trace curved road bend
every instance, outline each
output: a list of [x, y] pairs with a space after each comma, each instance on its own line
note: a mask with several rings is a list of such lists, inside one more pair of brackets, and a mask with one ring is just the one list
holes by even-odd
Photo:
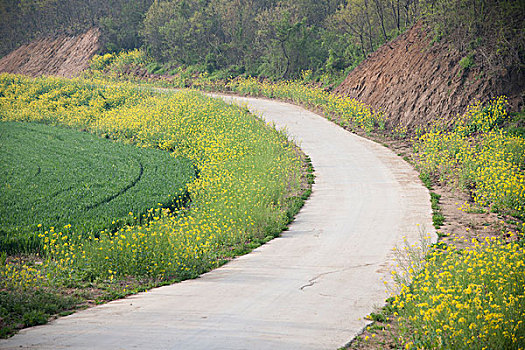
[[382, 279], [388, 279], [393, 247], [402, 244], [403, 235], [416, 242], [421, 226], [431, 233], [431, 211], [428, 191], [420, 184], [416, 171], [387, 148], [352, 134], [313, 113], [289, 104], [249, 98], [222, 97], [228, 101], [243, 104], [280, 128], [285, 128], [311, 158], [316, 172], [316, 180], [312, 195], [287, 232], [258, 249], [196, 279], [156, 289], [60, 318], [46, 325], [23, 330], [12, 338], [0, 342], [1, 349], [273, 349], [335, 349], [348, 343], [368, 323], [363, 318], [388, 298]]

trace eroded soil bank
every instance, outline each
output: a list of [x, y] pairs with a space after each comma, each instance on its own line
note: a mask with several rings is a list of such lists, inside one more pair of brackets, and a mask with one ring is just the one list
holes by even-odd
[[50, 75], [70, 78], [78, 75], [87, 68], [92, 57], [100, 49], [100, 32], [96, 27], [78, 36], [70, 36], [62, 35], [55, 38], [43, 38], [22, 46], [0, 59], [0, 72], [5, 72], [33, 76]]
[[523, 94], [525, 87], [524, 71], [516, 67], [501, 69], [496, 73], [489, 74], [475, 64], [470, 67], [464, 67], [466, 63], [459, 63], [464, 57], [451, 45], [445, 42], [433, 42], [433, 34], [420, 23], [419, 23], [396, 39], [382, 46], [366, 60], [350, 73], [343, 83], [334, 92], [355, 98], [385, 113], [393, 125], [403, 125], [410, 129], [419, 125], [427, 125], [433, 120], [440, 118], [451, 120], [459, 113], [464, 113], [468, 105], [478, 100], [483, 102], [497, 96], [504, 95], [508, 97], [512, 112], [523, 108], [524, 104]]

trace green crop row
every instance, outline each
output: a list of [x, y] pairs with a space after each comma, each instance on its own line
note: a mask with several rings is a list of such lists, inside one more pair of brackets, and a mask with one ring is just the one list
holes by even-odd
[[88, 133], [36, 123], [0, 122], [0, 181], [3, 187], [0, 193], [0, 199], [3, 204], [0, 209], [0, 219], [2, 223], [0, 239], [0, 250], [12, 253], [38, 251], [40, 245], [35, 233], [52, 227], [72, 226], [73, 230], [87, 236], [105, 230], [113, 231], [122, 226], [143, 219], [148, 209], [159, 206], [177, 208], [185, 204], [187, 182], [192, 181], [195, 176], [191, 162], [180, 157], [176, 158], [163, 151], [141, 148], [100, 138]]

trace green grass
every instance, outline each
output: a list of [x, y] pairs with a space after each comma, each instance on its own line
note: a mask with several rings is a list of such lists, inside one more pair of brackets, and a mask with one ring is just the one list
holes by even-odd
[[504, 125], [504, 129], [509, 133], [516, 136], [521, 136], [519, 137], [525, 138], [525, 111], [522, 111], [518, 113], [511, 113], [510, 117], [511, 117], [509, 121]]
[[430, 192], [431, 198], [431, 206], [433, 214], [432, 213], [432, 218], [433, 224], [436, 229], [439, 229], [443, 224], [445, 220], [444, 216], [442, 215], [440, 207], [439, 202], [441, 198], [441, 195], [437, 194], [434, 192]]
[[421, 172], [419, 176], [420, 180], [423, 182], [424, 186], [428, 188], [430, 191], [433, 190], [432, 181], [428, 173], [422, 172]]
[[187, 198], [186, 183], [194, 179], [195, 172], [190, 161], [180, 157], [176, 158], [164, 151], [141, 148], [100, 138], [92, 134], [43, 124], [12, 122], [0, 122], [0, 199], [2, 203], [0, 210], [0, 250], [10, 252], [28, 252], [37, 250], [40, 244], [34, 233], [48, 229], [52, 226], [61, 227], [69, 224], [78, 233], [94, 233], [104, 230], [115, 230], [120, 226], [142, 220], [147, 210], [160, 204], [164, 207], [179, 207]]
[[14, 333], [19, 328], [34, 326], [47, 323], [49, 317], [59, 313], [68, 313], [64, 310], [72, 310], [78, 302], [77, 298], [73, 296], [67, 296], [58, 294], [51, 291], [40, 290], [23, 291], [16, 293], [11, 293], [7, 291], [0, 291], [0, 318], [2, 326], [0, 329], [0, 338], [5, 338]]

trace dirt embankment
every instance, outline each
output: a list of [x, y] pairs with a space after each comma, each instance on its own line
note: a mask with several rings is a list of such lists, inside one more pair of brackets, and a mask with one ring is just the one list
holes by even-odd
[[49, 75], [68, 77], [73, 77], [81, 73], [84, 69], [88, 67], [90, 59], [100, 49], [100, 30], [93, 28], [83, 34], [76, 36], [67, 36], [63, 35], [55, 38], [43, 38], [22, 46], [0, 59], [0, 72], [7, 72], [32, 76]]
[[460, 63], [463, 56], [448, 43], [432, 43], [432, 34], [419, 23], [393, 41], [384, 45], [350, 73], [343, 83], [334, 92], [350, 96], [383, 111], [394, 125], [403, 125], [409, 128], [419, 125], [424, 125], [439, 117], [453, 118], [459, 113], [463, 113], [468, 105], [473, 103], [477, 100], [484, 101], [497, 96], [504, 95], [508, 96], [512, 111], [516, 111], [524, 107], [525, 73], [515, 68], [503, 69], [498, 73], [488, 74], [474, 64], [471, 68], [464, 68]]

